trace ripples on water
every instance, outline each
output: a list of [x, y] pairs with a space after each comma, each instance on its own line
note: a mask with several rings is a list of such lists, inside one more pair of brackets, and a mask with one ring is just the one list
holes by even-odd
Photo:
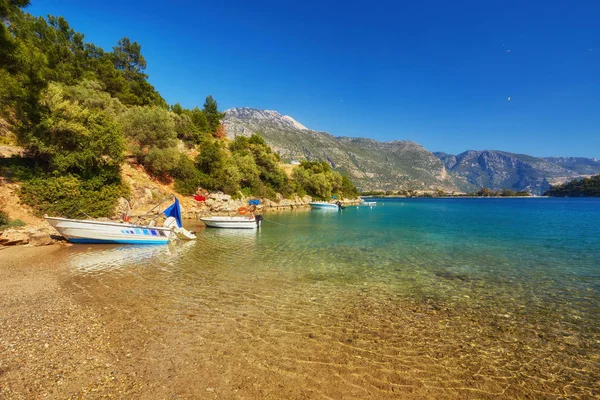
[[64, 283], [90, 305], [106, 311], [112, 328], [126, 337], [124, 346], [133, 347], [141, 361], [168, 359], [182, 381], [201, 373], [209, 381], [196, 383], [235, 397], [236, 390], [248, 397], [319, 397], [382, 398], [399, 396], [430, 397], [586, 397], [599, 396], [600, 312], [600, 201], [590, 200], [527, 199], [479, 200], [385, 200], [374, 207], [350, 207], [340, 212], [295, 212], [267, 215], [261, 231], [201, 230], [197, 241], [159, 246], [74, 246], [68, 254], [69, 274]]

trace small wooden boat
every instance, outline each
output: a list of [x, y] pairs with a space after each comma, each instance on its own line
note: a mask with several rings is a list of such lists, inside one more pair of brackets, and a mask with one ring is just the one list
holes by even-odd
[[257, 216], [251, 215], [249, 216], [216, 216], [201, 218], [200, 219], [207, 227], [216, 228], [245, 229], [259, 229], [262, 221], [262, 216], [258, 215]]

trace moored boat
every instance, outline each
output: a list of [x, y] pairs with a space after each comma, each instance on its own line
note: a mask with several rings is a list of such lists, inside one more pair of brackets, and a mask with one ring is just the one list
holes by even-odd
[[182, 227], [181, 213], [178, 199], [176, 197], [174, 203], [162, 212], [167, 218], [163, 226], [154, 226], [157, 217], [146, 225], [122, 222], [87, 220], [83, 220], [44, 216], [49, 224], [68, 240], [73, 243], [90, 243], [143, 244], [165, 244], [172, 239], [181, 239], [192, 240], [196, 238], [194, 234]]
[[76, 243], [107, 243], [130, 244], [164, 244], [168, 242], [173, 230], [169, 227], [156, 227], [146, 226], [124, 223], [87, 220], [81, 220], [53, 217], [44, 217], [53, 228], [54, 228], [64, 237], [71, 242]]
[[247, 217], [243, 216], [216, 216], [200, 218], [200, 219], [207, 227], [216, 228], [246, 229], [255, 229], [260, 228], [262, 220], [262, 216], [256, 216], [252, 215]]
[[221, 216], [201, 217], [200, 219], [207, 227], [214, 228], [245, 229], [256, 229], [260, 228], [263, 216], [254, 214], [260, 202], [259, 200], [249, 200], [249, 207], [243, 206], [238, 208], [236, 216]]
[[321, 202], [311, 202], [307, 203], [311, 206], [311, 209], [320, 210], [327, 210], [336, 211], [342, 209], [344, 208], [342, 207], [340, 202], [335, 203]]

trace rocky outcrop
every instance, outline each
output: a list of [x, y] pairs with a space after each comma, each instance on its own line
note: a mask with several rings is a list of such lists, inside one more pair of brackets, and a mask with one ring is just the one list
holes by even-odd
[[26, 229], [8, 229], [0, 232], [0, 246], [28, 245], [35, 246], [44, 246], [53, 244], [55, 241], [52, 237], [49, 230], [45, 228], [38, 229], [34, 228], [30, 228]]

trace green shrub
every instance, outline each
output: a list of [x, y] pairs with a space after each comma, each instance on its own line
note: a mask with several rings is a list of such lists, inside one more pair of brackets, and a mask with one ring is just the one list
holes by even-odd
[[191, 117], [187, 114], [178, 114], [174, 112], [171, 115], [175, 124], [175, 130], [177, 134], [177, 137], [185, 143], [190, 147], [199, 143], [202, 135], [200, 130], [194, 123]]
[[172, 173], [175, 178], [175, 183], [174, 187], [176, 191], [184, 195], [193, 195], [200, 186], [202, 182], [203, 174], [195, 168], [193, 161], [188, 158], [185, 154], [180, 154], [177, 164]]
[[3, 211], [0, 211], [0, 228], [8, 225], [10, 221], [7, 213]]
[[333, 170], [327, 162], [311, 161], [302, 161], [300, 166], [294, 170], [292, 174], [293, 182], [293, 189], [300, 195], [307, 194], [318, 199], [327, 200], [334, 194], [340, 197], [346, 197], [353, 198], [358, 195], [358, 191], [346, 175], [342, 175], [338, 172]]
[[23, 221], [19, 219], [15, 219], [15, 220], [10, 221], [7, 227], [10, 228], [22, 227], [26, 225]]
[[252, 188], [248, 187], [243, 187], [240, 191], [241, 195], [245, 197], [257, 196], [252, 193]]
[[157, 107], [138, 107], [131, 108], [121, 115], [120, 120], [123, 126], [123, 130], [125, 134], [139, 149], [137, 156], [139, 161], [143, 163], [143, 157], [148, 154], [151, 148], [158, 148], [163, 149], [175, 146], [177, 136], [176, 125], [174, 119], [177, 115], [165, 109]]
[[261, 136], [255, 134], [250, 137], [239, 136], [234, 141], [230, 143], [229, 148], [232, 153], [232, 157], [235, 161], [242, 175], [241, 182], [241, 186], [246, 187], [251, 187], [253, 196], [268, 197], [275, 197], [271, 193], [278, 192], [287, 197], [293, 193], [293, 189], [286, 174], [279, 166], [280, 158], [278, 154], [274, 153]]
[[95, 174], [101, 169], [108, 166], [119, 166], [123, 160], [124, 141], [121, 125], [116, 122], [113, 117], [101, 110], [91, 110], [65, 98], [63, 86], [52, 82], [43, 93], [40, 102], [42, 106], [41, 121], [27, 139], [27, 148], [31, 153], [48, 162], [49, 168], [62, 174], [70, 173], [82, 175]]
[[38, 215], [45, 214], [70, 218], [81, 217], [88, 215], [92, 217], [111, 217], [114, 213], [118, 197], [127, 197], [129, 193], [127, 188], [121, 183], [115, 183], [105, 184], [98, 188], [100, 180], [94, 181], [85, 181], [73, 175], [58, 176], [38, 177], [23, 183], [21, 190], [22, 200], [36, 210]]
[[152, 148], [144, 158], [143, 163], [144, 167], [152, 174], [158, 177], [162, 177], [163, 178], [173, 174], [179, 161], [181, 153], [175, 148]]
[[12, 220], [12, 222], [9, 218], [8, 214], [4, 211], [0, 211], [0, 230], [2, 230], [10, 228], [21, 227], [26, 225], [22, 220], [18, 219]]

